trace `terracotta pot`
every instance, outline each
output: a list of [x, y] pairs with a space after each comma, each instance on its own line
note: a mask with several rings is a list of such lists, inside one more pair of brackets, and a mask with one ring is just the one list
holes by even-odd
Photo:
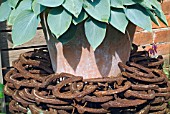
[[[80, 25], [79, 23], [76, 33], [75, 38], [68, 43], [63, 45], [62, 43], [57, 41], [50, 33], [49, 29], [44, 29], [44, 32], [46, 37], [52, 63], [55, 73], [62, 73], [60, 72], [70, 73], [75, 75], [82, 76], [86, 79], [87, 78], [93, 78], [110, 76], [114, 76], [116, 77], [120, 72], [120, 70], [118, 66], [118, 62], [122, 62], [125, 63], [128, 59], [130, 55], [131, 46], [131, 42], [132, 42], [136, 27], [132, 24], [128, 24], [127, 30], [129, 34], [123, 34], [111, 26], [109, 25], [107, 29], [107, 33], [105, 39], [101, 45], [94, 51], [93, 50], [91, 46], [89, 44], [85, 36], [83, 23], [81, 23]], [[44, 22], [46, 22], [45, 19]], [[44, 24], [43, 25], [47, 23], [41, 24]], [[48, 32], [49, 34], [46, 33]]]

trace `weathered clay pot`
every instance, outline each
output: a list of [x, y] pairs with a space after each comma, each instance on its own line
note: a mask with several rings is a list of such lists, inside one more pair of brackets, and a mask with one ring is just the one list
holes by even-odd
[[[110, 76], [114, 76], [116, 77], [120, 72], [120, 70], [118, 66], [118, 62], [122, 62], [125, 63], [128, 59], [130, 55], [131, 46], [131, 42], [132, 42], [135, 30], [135, 26], [133, 24], [129, 24], [127, 28], [128, 33], [124, 34], [120, 32], [111, 26], [109, 25], [107, 29], [107, 33], [105, 39], [101, 45], [94, 51], [88, 42], [85, 35], [83, 23], [81, 23], [80, 25], [79, 23], [76, 33], [75, 38], [68, 43], [63, 45], [62, 43], [57, 41], [53, 36], [54, 35], [50, 35], [50, 31], [47, 29], [44, 30], [45, 36], [46, 37], [49, 50], [52, 63], [54, 71], [57, 73], [65, 72], [66, 73], [70, 73], [75, 75], [82, 76], [85, 78], [83, 79], [89, 78], [93, 78]], [[46, 19], [44, 19], [44, 24], [46, 24]]]

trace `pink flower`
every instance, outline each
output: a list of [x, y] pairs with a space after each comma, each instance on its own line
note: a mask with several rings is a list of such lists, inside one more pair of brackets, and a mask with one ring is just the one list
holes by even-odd
[[157, 53], [157, 45], [155, 43], [152, 45], [152, 49]]
[[154, 43], [153, 42], [151, 49], [150, 47], [148, 51], [151, 55], [155, 55], [156, 52], [157, 54], [157, 45]]

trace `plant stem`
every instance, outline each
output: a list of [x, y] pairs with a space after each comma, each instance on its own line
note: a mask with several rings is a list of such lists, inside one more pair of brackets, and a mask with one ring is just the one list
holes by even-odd
[[49, 28], [48, 29], [47, 21], [47, 17], [45, 12], [43, 12], [40, 16], [41, 20], [41, 24], [43, 29], [43, 31], [47, 45], [49, 52], [52, 66], [54, 71], [56, 70], [56, 66], [55, 62], [56, 56], [57, 51], [55, 46], [57, 42], [58, 42], [56, 38], [55, 39], [51, 32]]

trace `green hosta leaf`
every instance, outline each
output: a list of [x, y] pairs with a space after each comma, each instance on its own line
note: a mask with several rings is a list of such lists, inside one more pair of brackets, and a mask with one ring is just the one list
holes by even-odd
[[150, 4], [156, 8], [160, 11], [162, 11], [162, 9], [160, 3], [156, 0], [149, 0]]
[[168, 23], [164, 14], [161, 7], [160, 3], [156, 0], [150, 0], [150, 2], [154, 8], [154, 11], [158, 18], [167, 26], [168, 26]]
[[16, 19], [16, 20], [13, 26], [12, 33], [12, 39], [15, 47], [16, 46], [20, 45], [32, 39], [34, 36], [36, 32], [38, 24], [39, 24], [40, 20], [34, 12], [30, 10], [26, 10], [22, 12], [21, 12]]
[[146, 10], [150, 16], [151, 20], [157, 25], [159, 26], [160, 25], [158, 20], [153, 12], [152, 12], [148, 9], [146, 9]]
[[110, 15], [110, 0], [94, 0], [93, 2], [89, 0], [85, 0], [84, 3], [84, 5], [83, 6], [87, 13], [94, 18], [99, 21], [104, 22], [108, 22]]
[[70, 25], [69, 29], [61, 36], [57, 39], [63, 44], [66, 44], [67, 43], [71, 40], [75, 38], [75, 34], [77, 29], [77, 26], [76, 26], [72, 24], [73, 25]]
[[64, 4], [63, 2], [63, 7], [71, 13], [76, 17], [78, 17], [78, 16], [80, 13], [82, 9], [83, 1], [84, 0], [65, 0]]
[[20, 0], [8, 0], [8, 3], [10, 7], [15, 8], [17, 4], [19, 1]]
[[125, 14], [123, 10], [123, 9], [122, 9], [115, 8], [111, 9], [111, 16], [109, 21], [111, 25], [123, 33], [125, 33], [126, 28], [128, 24], [128, 19], [127, 19]]
[[140, 27], [148, 31], [152, 31], [152, 26], [151, 22], [150, 17], [149, 15], [143, 7], [139, 5], [132, 5], [134, 6], [130, 6], [125, 9], [125, 13], [127, 17], [131, 22]]
[[142, 1], [144, 2], [138, 3], [146, 9], [153, 10], [152, 6], [150, 2], [151, 1], [146, 0]]
[[7, 0], [3, 0], [0, 7], [0, 22], [3, 21], [7, 20], [8, 16], [9, 17], [11, 10], [11, 8], [8, 4]]
[[38, 3], [45, 6], [50, 7], [56, 7], [61, 5], [64, 1], [65, 0], [37, 0]]
[[9, 25], [13, 25], [14, 22], [16, 18], [19, 14], [20, 13], [25, 10], [31, 10], [31, 8], [32, 0], [25, 0], [21, 1], [21, 2], [17, 8], [12, 10], [12, 11], [9, 17], [8, 22]]
[[88, 41], [94, 50], [101, 44], [105, 37], [106, 31], [106, 23], [100, 22], [95, 20], [91, 18], [87, 20], [86, 20], [85, 24], [84, 28], [85, 26], [85, 33]]
[[145, 0], [122, 0], [124, 5], [131, 5], [139, 3]]
[[41, 5], [42, 4], [40, 4], [36, 2], [38, 1], [34, 0], [32, 4], [32, 8], [35, 14], [37, 15], [44, 11], [46, 7]]
[[154, 11], [158, 18], [167, 26], [168, 26], [168, 21], [167, 23], [166, 17], [163, 12], [163, 11], [156, 8], [155, 9]]
[[120, 8], [124, 8], [123, 4], [123, 0], [111, 0], [111, 7]]
[[55, 34], [56, 37], [58, 38], [64, 33], [67, 31], [71, 23], [72, 19], [72, 18], [71, 14], [66, 11], [63, 7], [57, 7], [59, 8], [55, 8], [50, 11], [48, 15], [48, 19], [47, 19], [49, 27], [52, 33]]
[[81, 11], [80, 16], [79, 14], [78, 18], [74, 17], [73, 18], [72, 22], [76, 25], [79, 23], [80, 23], [85, 20], [88, 16], [85, 11]]

